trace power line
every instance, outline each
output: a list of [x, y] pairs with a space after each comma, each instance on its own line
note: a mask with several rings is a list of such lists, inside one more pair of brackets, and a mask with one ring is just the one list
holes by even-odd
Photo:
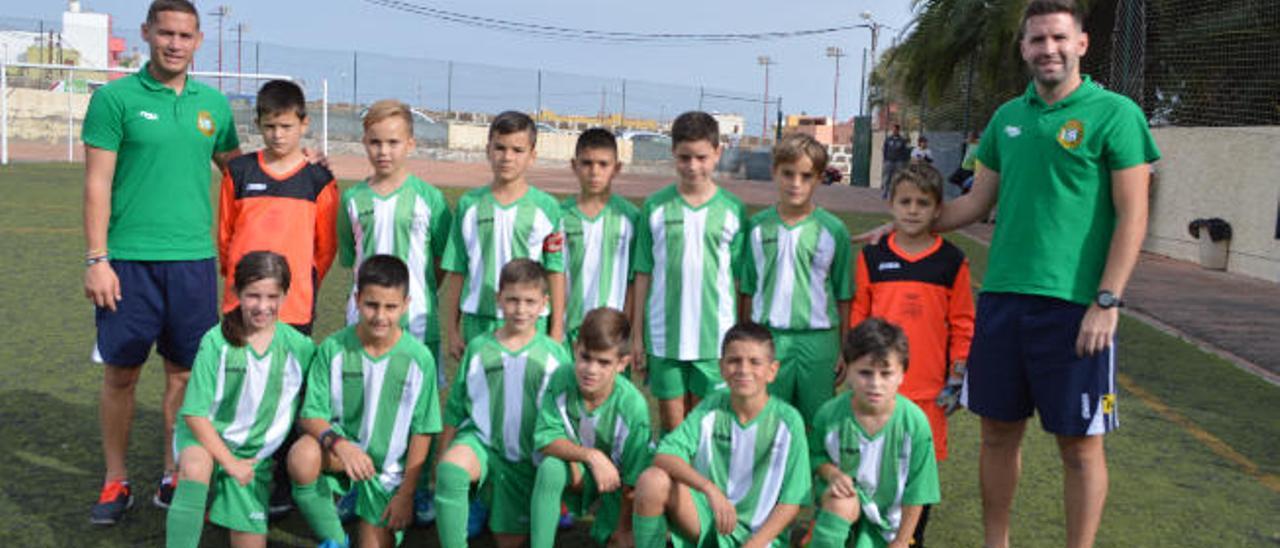
[[668, 45], [684, 43], [713, 43], [720, 44], [768, 41], [827, 34], [859, 28], [858, 24], [799, 30], [744, 33], [650, 33], [572, 28], [473, 15], [439, 8], [428, 5], [397, 0], [363, 0], [368, 3], [407, 13], [473, 27], [550, 38], [592, 42]]

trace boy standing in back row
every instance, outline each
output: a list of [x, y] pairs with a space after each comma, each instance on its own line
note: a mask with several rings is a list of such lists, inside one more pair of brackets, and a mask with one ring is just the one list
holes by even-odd
[[737, 319], [734, 264], [741, 252], [746, 211], [740, 199], [717, 185], [711, 178], [722, 151], [717, 120], [705, 112], [691, 111], [677, 117], [672, 126], [673, 153], [680, 180], [654, 194], [644, 203], [637, 240], [636, 263], [634, 341], [644, 341], [644, 348], [635, 352], [634, 362], [638, 371], [648, 371], [650, 390], [659, 401], [661, 430], [668, 433], [677, 427], [689, 409], [723, 383], [718, 370], [720, 340]]
[[563, 340], [564, 328], [562, 323], [565, 293], [562, 252], [563, 240], [559, 205], [551, 195], [528, 184], [525, 174], [534, 161], [537, 132], [533, 119], [521, 112], [507, 111], [496, 116], [490, 125], [486, 151], [493, 174], [492, 184], [466, 192], [458, 202], [457, 213], [442, 261], [442, 268], [447, 271], [444, 296], [441, 303], [447, 353], [456, 359], [461, 357], [467, 345], [478, 336], [496, 331], [503, 321], [497, 300], [500, 271], [512, 259], [527, 258], [539, 262], [548, 272], [550, 311], [544, 311], [538, 327], [557, 341]]
[[846, 319], [854, 288], [850, 271], [852, 248], [844, 223], [826, 210], [816, 206], [813, 197], [829, 159], [825, 146], [805, 134], [791, 134], [780, 140], [773, 150], [773, 178], [780, 191], [777, 205], [752, 216], [744, 256], [742, 293], [747, 296], [743, 307], [753, 321], [767, 326], [772, 333], [780, 368], [777, 378], [769, 387], [770, 393], [794, 405], [808, 424], [818, 409], [833, 393], [840, 338], [847, 329]]
[[585, 131], [579, 136], [571, 165], [582, 189], [578, 195], [566, 199], [561, 204], [565, 233], [565, 275], [567, 290], [566, 321], [566, 347], [572, 348], [585, 313], [598, 307], [609, 307], [631, 316], [633, 302], [631, 298], [632, 265], [639, 214], [638, 208], [629, 201], [612, 193], [611, 183], [621, 167], [618, 157], [617, 141], [612, 134], [602, 128], [593, 128]]

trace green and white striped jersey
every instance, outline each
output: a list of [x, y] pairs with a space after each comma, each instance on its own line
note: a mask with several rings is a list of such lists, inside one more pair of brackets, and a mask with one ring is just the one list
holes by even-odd
[[[274, 337], [266, 351], [261, 356], [249, 346], [238, 347], [230, 345], [223, 336], [220, 325], [216, 325], [203, 336], [192, 370], [179, 416], [198, 416], [208, 418], [232, 454], [238, 459], [267, 459], [277, 450], [292, 427], [303, 383], [315, 349], [310, 339], [283, 322], [276, 322]], [[177, 420], [175, 449], [179, 450], [198, 443], [183, 420]]]
[[635, 271], [651, 275], [647, 301], [645, 305], [645, 338], [648, 352], [659, 357], [677, 360], [719, 359], [722, 336], [736, 321], [735, 261], [739, 260], [744, 239], [745, 209], [740, 199], [721, 187], [707, 203], [695, 208], [686, 203], [674, 184], [661, 190], [645, 201], [636, 246]]
[[617, 195], [612, 195], [602, 211], [590, 218], [578, 208], [577, 197], [567, 198], [561, 205], [565, 236], [565, 270], [567, 287], [566, 308], [566, 329], [576, 329], [588, 311], [601, 307], [609, 307], [620, 311], [624, 309], [628, 285], [633, 277], [633, 260], [639, 214], [639, 209], [629, 201]]
[[[380, 254], [392, 255], [404, 261], [409, 269], [410, 277], [408, 309], [402, 318], [402, 324], [414, 337], [431, 345], [441, 340], [439, 321], [435, 265], [444, 252], [451, 224], [451, 214], [442, 193], [436, 188], [411, 174], [398, 189], [385, 196], [380, 195], [371, 189], [366, 181], [345, 190], [341, 198], [342, 210], [338, 216], [338, 243], [340, 261], [344, 266], [353, 267], [353, 275], [367, 257]], [[355, 301], [354, 280], [347, 308], [347, 325], [354, 325], [359, 319]]]
[[579, 446], [597, 449], [609, 456], [618, 470], [624, 484], [633, 486], [640, 473], [651, 463], [652, 433], [647, 402], [637, 388], [622, 375], [615, 376], [614, 390], [597, 409], [588, 411], [578, 387], [574, 364], [570, 362], [561, 366], [554, 374], [537, 419], [534, 437], [535, 447], [541, 449], [559, 439], [565, 439]]
[[755, 214], [749, 223], [746, 248], [747, 257], [743, 262], [741, 292], [752, 296], [752, 321], [777, 329], [794, 330], [824, 330], [838, 327], [841, 319], [838, 315], [837, 302], [852, 300], [854, 293], [851, 240], [844, 223], [826, 210], [819, 208], [793, 226], [788, 226], [780, 217], [775, 206]]
[[[730, 392], [722, 390], [713, 394], [697, 406], [683, 422], [660, 442], [657, 453], [677, 456], [689, 463], [699, 474], [713, 482], [735, 506], [739, 524], [732, 537], [740, 542], [757, 532], [777, 504], [808, 504], [811, 484], [808, 445], [805, 435], [805, 426], [799, 412], [778, 398], [771, 397], [756, 417], [746, 424], [740, 424], [731, 405]], [[780, 547], [787, 545], [785, 539], [779, 538], [772, 545]]]
[[509, 462], [531, 462], [535, 451], [534, 436], [537, 414], [554, 372], [561, 366], [571, 361], [563, 345], [539, 332], [524, 347], [514, 350], [506, 349], [492, 332], [473, 339], [468, 345], [449, 393], [444, 422], [462, 432], [474, 432], [486, 446]]
[[530, 185], [525, 194], [511, 204], [503, 206], [493, 197], [491, 187], [485, 186], [468, 191], [460, 198], [450, 237], [443, 256], [442, 269], [462, 275], [463, 279], [460, 308], [463, 313], [497, 318], [501, 316], [496, 296], [501, 268], [512, 259], [527, 258], [538, 261], [550, 272], [563, 272], [560, 206], [553, 197]]
[[374, 359], [365, 350], [353, 325], [331, 335], [318, 347], [307, 381], [307, 395], [302, 411], [302, 417], [328, 420], [336, 432], [357, 445], [371, 458], [378, 473], [377, 479], [386, 490], [394, 491], [404, 478], [405, 460], [411, 435], [437, 434], [441, 428], [435, 358], [423, 343], [409, 336], [404, 336], [384, 355]]
[[823, 463], [833, 464], [853, 479], [860, 498], [862, 516], [857, 546], [885, 546], [894, 540], [900, 526], [903, 506], [933, 504], [941, 500], [930, 425], [924, 412], [902, 395], [895, 395], [895, 408], [888, 422], [874, 435], [868, 434], [858, 422], [853, 412], [851, 392], [845, 392], [823, 405], [816, 414], [810, 436], [811, 459], [814, 470]]

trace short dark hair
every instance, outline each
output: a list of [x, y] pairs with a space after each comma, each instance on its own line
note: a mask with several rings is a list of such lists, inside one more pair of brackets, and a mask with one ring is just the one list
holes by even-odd
[[922, 162], [914, 162], [896, 171], [891, 179], [890, 188], [890, 198], [894, 196], [900, 185], [905, 184], [911, 184], [923, 192], [930, 195], [940, 205], [943, 201], [943, 179], [941, 173], [930, 164]]
[[577, 139], [575, 147], [575, 156], [589, 149], [605, 149], [611, 151], [616, 156], [618, 152], [617, 139], [612, 133], [602, 128], [589, 128], [582, 132]]
[[535, 121], [528, 115], [522, 112], [509, 110], [499, 114], [490, 122], [488, 138], [491, 142], [496, 135], [507, 135], [520, 132], [528, 132], [531, 146], [536, 146], [537, 136], [537, 129]]
[[791, 133], [782, 137], [774, 146], [772, 152], [772, 162], [774, 169], [782, 164], [797, 163], [802, 156], [807, 158], [811, 161], [814, 172], [820, 175], [826, 170], [829, 160], [827, 148], [810, 135], [802, 133]]
[[673, 121], [671, 131], [672, 147], [684, 142], [693, 142], [701, 140], [708, 141], [714, 147], [718, 147], [720, 132], [717, 120], [708, 113], [700, 111], [689, 111], [681, 114]]
[[630, 322], [624, 313], [615, 309], [606, 307], [601, 307], [590, 311], [583, 318], [577, 338], [578, 343], [586, 350], [592, 352], [602, 352], [615, 349], [621, 357], [631, 353]]
[[1084, 13], [1074, 0], [1031, 0], [1026, 7], [1019, 25], [1019, 39], [1024, 34], [1027, 21], [1032, 17], [1063, 13], [1071, 15], [1077, 27], [1083, 29]]
[[167, 11], [174, 11], [189, 14], [195, 17], [198, 29], [200, 20], [198, 11], [192, 2], [188, 0], [154, 0], [150, 5], [147, 12], [146, 20], [146, 24], [150, 25], [155, 24], [158, 19], [158, 14]]
[[868, 355], [875, 363], [888, 363], [892, 355], [899, 356], [904, 373], [908, 366], [909, 350], [907, 337], [904, 331], [898, 326], [882, 318], [870, 316], [848, 332], [845, 338], [842, 350], [843, 359], [846, 364], [850, 364]]
[[305, 97], [301, 88], [295, 83], [284, 80], [271, 80], [264, 84], [258, 92], [256, 102], [256, 114], [259, 120], [267, 116], [282, 114], [291, 111], [297, 115], [299, 119], [306, 119], [306, 106]]
[[382, 254], [372, 256], [365, 260], [359, 267], [357, 277], [357, 292], [363, 291], [366, 286], [373, 285], [386, 288], [400, 288], [408, 295], [409, 283], [409, 271], [403, 260], [391, 255]]
[[753, 342], [765, 344], [768, 348], [771, 360], [775, 357], [775, 349], [773, 337], [769, 329], [762, 325], [751, 321], [745, 321], [732, 326], [726, 333], [723, 339], [721, 347], [721, 354], [723, 355], [731, 343], [743, 341]]
[[499, 291], [513, 284], [539, 284], [544, 292], [549, 288], [546, 271], [541, 264], [536, 261], [526, 258], [512, 259], [501, 270], [499, 278]]

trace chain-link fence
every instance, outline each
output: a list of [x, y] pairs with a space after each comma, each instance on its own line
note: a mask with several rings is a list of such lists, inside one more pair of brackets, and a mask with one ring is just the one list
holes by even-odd
[[[614, 77], [592, 76], [529, 68], [513, 68], [409, 56], [301, 48], [246, 39], [245, 27], [223, 28], [206, 25], [206, 38], [192, 65], [193, 72], [287, 75], [301, 85], [314, 110], [310, 137], [336, 143], [357, 143], [362, 136], [361, 114], [375, 101], [391, 97], [409, 104], [416, 114], [415, 137], [421, 147], [449, 147], [449, 124], [486, 124], [493, 115], [505, 110], [521, 110], [537, 117], [543, 131], [573, 131], [602, 125], [623, 134], [643, 134], [632, 142], [635, 161], [664, 161], [670, 159], [669, 142], [659, 137], [680, 112], [697, 109], [721, 115], [722, 130], [734, 142], [762, 134], [762, 101], [751, 94], [691, 85], [678, 85]], [[71, 79], [67, 70], [15, 67], [14, 63], [73, 64], [77, 53], [63, 46], [57, 23], [0, 17], [0, 53], [4, 53], [10, 98], [8, 108], [12, 121], [42, 116], [43, 103], [34, 96], [61, 91], [84, 95], [71, 103], [87, 102], [88, 93], [114, 76], [79, 72]], [[241, 136], [252, 139], [255, 95], [261, 80], [223, 75], [198, 78], [229, 96]], [[124, 66], [139, 66], [145, 59], [145, 50], [134, 49], [123, 54]], [[769, 134], [774, 130], [776, 102], [771, 102]], [[56, 118], [68, 117], [59, 96]], [[36, 137], [61, 141], [65, 136], [40, 135]], [[20, 139], [34, 136], [12, 135]]]

